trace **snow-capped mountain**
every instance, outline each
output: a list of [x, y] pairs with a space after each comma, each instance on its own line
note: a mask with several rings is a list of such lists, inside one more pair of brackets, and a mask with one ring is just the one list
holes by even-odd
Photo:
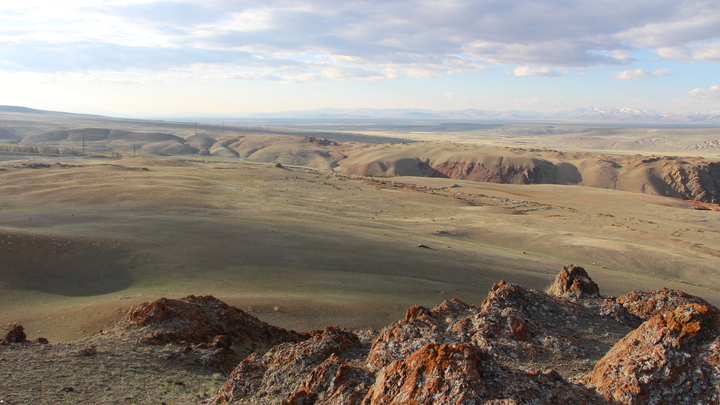
[[669, 124], [699, 124], [716, 125], [720, 124], [720, 112], [702, 112], [666, 113], [630, 108], [587, 107], [568, 110], [559, 110], [546, 113], [523, 110], [497, 111], [474, 109], [452, 110], [404, 109], [381, 109], [363, 108], [355, 109], [329, 108], [301, 111], [286, 111], [266, 113], [258, 113], [242, 114], [246, 117], [265, 118], [299, 118], [398, 119], [454, 119], [485, 120], [570, 121], [588, 123], [646, 123]]

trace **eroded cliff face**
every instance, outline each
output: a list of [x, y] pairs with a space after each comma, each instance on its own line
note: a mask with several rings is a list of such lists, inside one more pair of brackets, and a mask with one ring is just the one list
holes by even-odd
[[693, 162], [682, 160], [669, 160], [669, 158], [663, 158], [663, 165], [661, 170], [659, 170], [659, 177], [662, 179], [667, 191], [666, 195], [687, 199], [717, 204], [720, 203], [720, 163], [694, 159], [697, 162]]
[[508, 184], [554, 184], [577, 185], [659, 195], [717, 204], [720, 200], [720, 163], [708, 161], [698, 157], [604, 155], [595, 153], [569, 153], [546, 150], [507, 148], [473, 147], [465, 145], [452, 145], [429, 143], [419, 143], [410, 145], [379, 146], [347, 151], [337, 162], [338, 170], [350, 174], [381, 177], [390, 176], [417, 176], [442, 177], [464, 180]]
[[507, 184], [571, 184], [652, 194], [716, 204], [720, 202], [720, 163], [706, 161], [700, 158], [655, 157], [631, 156], [601, 156], [596, 159], [595, 164], [588, 164], [588, 154], [584, 154], [578, 159], [569, 159], [563, 162], [553, 161], [549, 155], [547, 159], [534, 159], [530, 162], [507, 165], [488, 165], [481, 163], [454, 161], [439, 162], [429, 166], [436, 171], [432, 176], [484, 182]]
[[555, 183], [555, 178], [553, 171], [553, 166], [546, 162], [533, 162], [534, 164], [526, 165], [487, 165], [481, 162], [442, 162], [431, 166], [435, 171], [431, 177], [445, 177], [454, 179], [505, 184], [532, 184]]
[[[411, 404], [612, 404], [704, 404], [720, 402], [720, 311], [700, 298], [675, 290], [663, 289], [651, 292], [632, 292], [620, 297], [601, 296], [598, 286], [580, 266], [567, 266], [545, 293], [502, 281], [494, 285], [479, 308], [453, 299], [431, 309], [413, 305], [404, 318], [379, 331], [353, 331], [334, 326], [301, 334], [278, 329], [252, 319], [210, 297], [190, 297], [178, 301], [165, 299], [133, 308], [116, 329], [137, 333], [140, 340], [149, 343], [176, 341], [190, 345], [186, 351], [218, 344], [227, 349], [240, 342], [256, 342], [259, 350], [240, 360], [211, 403], [216, 404], [350, 405]], [[223, 344], [219, 336], [229, 336], [232, 342]], [[274, 342], [273, 348], [261, 349]]]

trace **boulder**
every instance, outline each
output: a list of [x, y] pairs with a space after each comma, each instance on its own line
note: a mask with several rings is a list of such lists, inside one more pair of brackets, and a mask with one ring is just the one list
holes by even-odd
[[[279, 403], [283, 401], [296, 401], [291, 403], [303, 403], [298, 397], [303, 394], [297, 393], [302, 382], [310, 374], [319, 377], [331, 372], [312, 372], [333, 356], [362, 352], [362, 346], [358, 337], [351, 331], [336, 327], [329, 327], [322, 330], [311, 331], [309, 339], [296, 343], [289, 342], [275, 346], [263, 355], [257, 352], [244, 359], [232, 372], [227, 381], [219, 390], [212, 403], [217, 405], [222, 404]], [[321, 386], [323, 382], [312, 380], [305, 384], [310, 387]], [[312, 388], [304, 390], [309, 394]], [[257, 398], [262, 398], [262, 402], [257, 402]]]
[[719, 389], [718, 382], [718, 309], [709, 305], [693, 303], [677, 307], [670, 311], [658, 313], [622, 339], [600, 360], [583, 381], [594, 388], [608, 400], [630, 405], [641, 404], [694, 404], [717, 403]]
[[135, 306], [119, 321], [116, 330], [131, 330], [141, 332], [140, 342], [151, 344], [181, 343], [190, 344], [204, 344], [208, 345], [243, 348], [251, 350], [264, 350], [283, 342], [296, 342], [308, 339], [308, 335], [270, 325], [239, 309], [230, 306], [211, 296], [196, 296], [192, 295], [178, 300], [165, 298]]
[[12, 328], [6, 335], [3, 341], [7, 344], [24, 343], [28, 343], [27, 337], [24, 331], [24, 326], [16, 324]]
[[545, 291], [550, 295], [559, 297], [576, 298], [598, 298], [600, 295], [598, 286], [590, 277], [584, 268], [575, 265], [571, 265], [563, 268], [551, 286]]
[[567, 323], [572, 323], [575, 319], [591, 316], [584, 308], [566, 299], [551, 296], [541, 291], [527, 289], [516, 284], [501, 281], [494, 285], [478, 311], [452, 324], [450, 328], [459, 341], [472, 341], [478, 346], [490, 348], [496, 355], [514, 358], [535, 356], [548, 349], [566, 354], [579, 354], [580, 350], [576, 339], [560, 332]]
[[552, 370], [541, 372], [532, 370], [524, 371], [510, 369], [500, 364], [491, 353], [467, 343], [449, 344], [436, 344], [428, 343], [404, 359], [398, 359], [378, 372], [374, 381], [361, 405], [397, 405], [414, 404], [437, 405], [504, 404], [601, 404], [606, 402], [595, 393], [582, 386], [570, 383]]
[[633, 291], [617, 298], [617, 302], [627, 309], [632, 314], [637, 316], [643, 320], [647, 320], [662, 312], [672, 311], [681, 306], [691, 304], [709, 305], [706, 301], [700, 298], [675, 289], [662, 288], [655, 291], [649, 292]]

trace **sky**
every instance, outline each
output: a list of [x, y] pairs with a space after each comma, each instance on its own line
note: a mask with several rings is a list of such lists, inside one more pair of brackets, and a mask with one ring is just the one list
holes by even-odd
[[437, 110], [475, 109], [501, 111], [526, 110], [545, 112], [586, 107], [632, 108], [662, 112], [720, 111], [720, 0], [344, 0], [213, 0], [191, 1], [114, 0], [4, 1], [0, 6], [0, 104], [52, 110], [122, 116], [157, 116], [187, 113], [224, 114], [333, 108], [417, 108]]

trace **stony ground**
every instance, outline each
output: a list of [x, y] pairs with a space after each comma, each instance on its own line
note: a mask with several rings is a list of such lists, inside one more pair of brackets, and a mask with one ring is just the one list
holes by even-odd
[[216, 389], [224, 382], [226, 375], [223, 371], [200, 366], [182, 355], [183, 345], [156, 346], [137, 343], [137, 336], [128, 334], [121, 336], [98, 336], [74, 343], [40, 345], [36, 344], [14, 344], [0, 347], [0, 403], [5, 404], [170, 404], [176, 405], [200, 403], [214, 395]]

